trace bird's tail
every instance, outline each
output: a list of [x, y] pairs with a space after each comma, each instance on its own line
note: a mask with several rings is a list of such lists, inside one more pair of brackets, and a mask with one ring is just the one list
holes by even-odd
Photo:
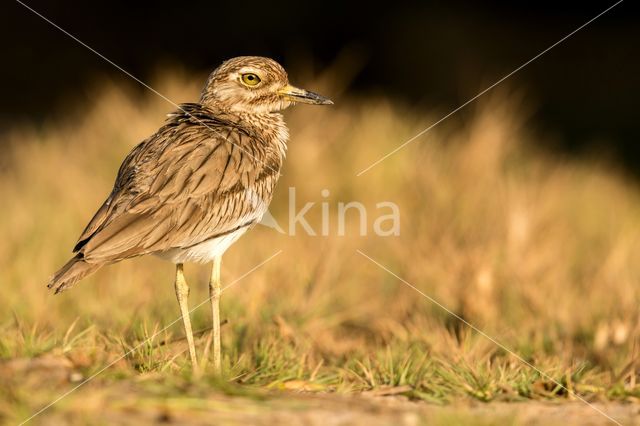
[[82, 257], [82, 255], [78, 254], [67, 262], [63, 267], [58, 270], [50, 280], [47, 286], [50, 289], [54, 289], [56, 295], [57, 294], [69, 288], [83, 278], [99, 269], [103, 264], [95, 264], [87, 263]]

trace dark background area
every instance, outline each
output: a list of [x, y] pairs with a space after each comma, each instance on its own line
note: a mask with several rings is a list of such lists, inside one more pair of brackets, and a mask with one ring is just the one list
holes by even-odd
[[[142, 80], [149, 78], [161, 64], [174, 63], [196, 71], [211, 70], [225, 58], [246, 54], [268, 55], [287, 64], [299, 56], [311, 61], [317, 71], [332, 63], [342, 52], [354, 52], [364, 59], [364, 64], [349, 90], [356, 94], [376, 93], [394, 97], [414, 105], [453, 109], [615, 3], [611, 1], [568, 3], [545, 1], [506, 2], [436, 1], [415, 3], [395, 1], [380, 7], [375, 3], [277, 2], [127, 2], [115, 1], [73, 2], [24, 0], [25, 3]], [[536, 109], [534, 119], [539, 129], [556, 135], [554, 149], [574, 154], [600, 148], [613, 155], [625, 169], [640, 178], [640, 147], [636, 133], [640, 107], [640, 23], [637, 4], [626, 0], [508, 80], [509, 88], [523, 88]], [[0, 8], [3, 18], [0, 33], [3, 41], [2, 92], [0, 130], [20, 120], [40, 121], [55, 115], [60, 104], [105, 74], [124, 81], [130, 79], [112, 66], [15, 1], [6, 0]]]

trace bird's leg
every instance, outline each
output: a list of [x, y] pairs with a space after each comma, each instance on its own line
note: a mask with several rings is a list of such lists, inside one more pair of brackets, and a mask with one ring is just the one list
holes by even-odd
[[216, 256], [213, 261], [213, 263], [209, 285], [211, 306], [212, 307], [213, 353], [213, 362], [215, 373], [219, 375], [221, 372], [221, 360], [220, 315], [220, 307], [219, 305], [221, 293], [220, 282], [220, 276], [221, 256]]
[[199, 367], [197, 361], [195, 348], [188, 306], [188, 302], [189, 288], [184, 277], [183, 265], [180, 263], [176, 265], [176, 276], [175, 287], [177, 299], [179, 304], [189, 348], [190, 357], [194, 374], [199, 374]]

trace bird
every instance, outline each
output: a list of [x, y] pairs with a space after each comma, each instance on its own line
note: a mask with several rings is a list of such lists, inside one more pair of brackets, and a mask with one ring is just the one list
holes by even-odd
[[212, 317], [213, 366], [216, 373], [221, 374], [220, 313], [220, 270], [223, 253], [241, 236], [261, 219], [271, 201], [286, 153], [289, 133], [281, 111], [297, 103], [324, 105], [334, 104], [331, 100], [314, 92], [292, 86], [284, 68], [273, 59], [257, 56], [240, 56], [225, 61], [209, 75], [198, 102], [180, 104], [155, 133], [134, 147], [121, 163], [112, 191], [87, 225], [73, 248], [74, 256], [52, 276], [47, 286], [57, 294], [68, 289], [103, 266], [143, 255], [155, 255], [175, 264], [175, 291], [183, 322], [193, 373], [199, 372], [188, 306], [189, 287], [184, 276], [183, 263], [212, 263], [209, 287]]

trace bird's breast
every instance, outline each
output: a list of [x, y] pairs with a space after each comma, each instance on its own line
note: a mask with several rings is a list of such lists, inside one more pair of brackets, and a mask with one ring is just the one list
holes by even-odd
[[281, 113], [268, 113], [264, 114], [253, 114], [243, 117], [243, 121], [249, 124], [254, 132], [259, 135], [263, 142], [270, 148], [277, 152], [282, 159], [286, 153], [287, 144], [289, 137], [289, 132], [283, 117]]

